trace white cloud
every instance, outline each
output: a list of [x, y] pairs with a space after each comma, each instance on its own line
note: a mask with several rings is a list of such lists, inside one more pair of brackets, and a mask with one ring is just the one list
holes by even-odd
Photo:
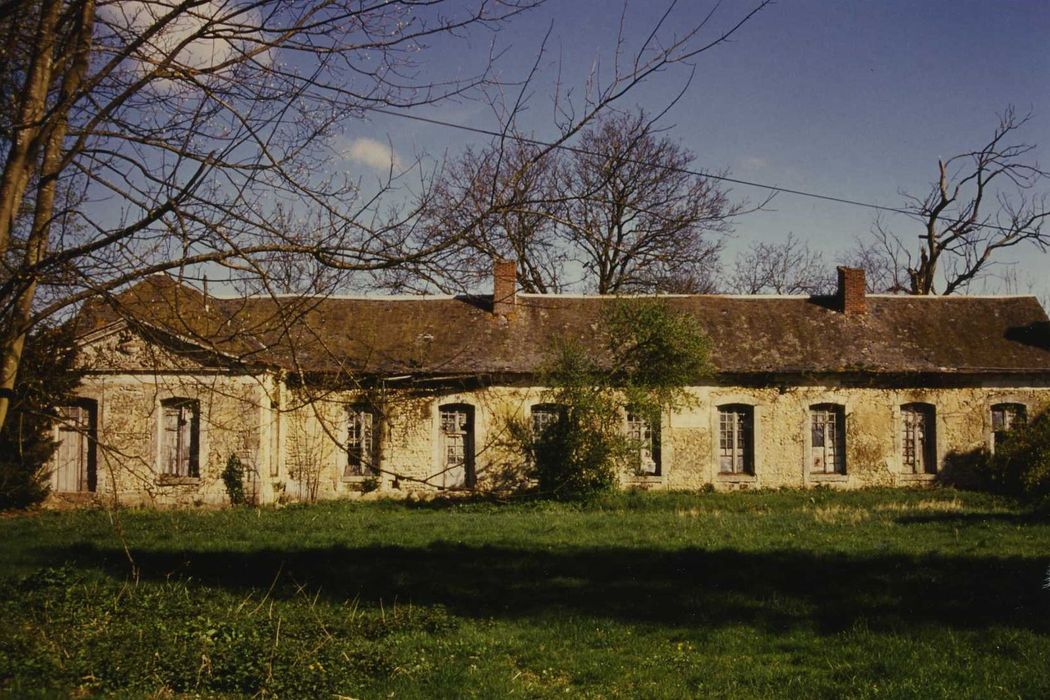
[[767, 170], [770, 166], [769, 161], [761, 157], [751, 156], [741, 158], [739, 162], [739, 169], [750, 171], [762, 171]]
[[358, 138], [350, 141], [341, 150], [344, 157], [350, 160], [381, 171], [387, 171], [392, 167], [396, 170], [400, 169], [400, 160], [389, 144], [369, 138]]
[[[150, 71], [159, 62], [169, 60], [175, 65], [195, 71], [205, 71], [232, 61], [236, 63], [248, 52], [256, 51], [264, 37], [259, 26], [259, 12], [253, 9], [245, 10], [229, 0], [210, 0], [190, 10], [180, 13], [138, 49], [132, 59], [140, 71]], [[102, 17], [118, 35], [129, 40], [154, 26], [171, 12], [174, 6], [169, 2], [154, 0], [122, 0], [101, 8]], [[265, 65], [271, 61], [271, 50], [254, 55], [254, 62]], [[156, 87], [166, 91], [174, 88], [173, 82], [163, 78], [154, 82]]]

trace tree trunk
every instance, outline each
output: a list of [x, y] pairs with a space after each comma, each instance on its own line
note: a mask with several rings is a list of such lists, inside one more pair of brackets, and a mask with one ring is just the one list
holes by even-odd
[[55, 43], [61, 6], [60, 0], [46, 0], [41, 4], [35, 39], [35, 48], [31, 58], [13, 131], [12, 144], [4, 163], [3, 173], [0, 177], [0, 257], [6, 256], [12, 234], [36, 158], [36, 151], [39, 145], [39, 134], [46, 107], [47, 95], [52, 79]]
[[[47, 252], [54, 209], [54, 204], [63, 155], [63, 145], [67, 134], [69, 113], [87, 70], [93, 30], [95, 6], [94, 0], [84, 0], [78, 21], [73, 30], [73, 52], [69, 59], [68, 69], [63, 78], [56, 109], [48, 128], [40, 165], [40, 179], [37, 188], [32, 225], [21, 270], [33, 270]], [[39, 273], [30, 272], [27, 278], [16, 286], [0, 349], [0, 429], [6, 420], [30, 323], [34, 298], [39, 280]]]

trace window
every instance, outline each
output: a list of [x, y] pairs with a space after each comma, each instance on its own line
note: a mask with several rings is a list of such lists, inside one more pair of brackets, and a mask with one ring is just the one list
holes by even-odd
[[845, 474], [844, 450], [845, 444], [845, 410], [840, 404], [819, 404], [811, 407], [811, 472], [818, 474]]
[[992, 441], [991, 445], [993, 452], [997, 445], [1003, 444], [1007, 441], [1012, 430], [1027, 424], [1027, 410], [1025, 404], [1015, 403], [1001, 403], [991, 406], [992, 428]]
[[374, 412], [367, 406], [356, 405], [347, 407], [347, 462], [343, 472], [344, 477], [372, 476], [378, 473], [377, 454], [374, 429], [375, 423]]
[[628, 408], [626, 419], [627, 423], [627, 435], [633, 446], [633, 467], [636, 474], [646, 476], [659, 476], [661, 459], [660, 450], [660, 434], [658, 417], [647, 417]]
[[933, 405], [913, 403], [901, 406], [902, 471], [906, 473], [915, 474], [936, 474], [935, 411]]
[[531, 409], [531, 425], [534, 436], [541, 436], [550, 426], [559, 422], [565, 416], [565, 407], [559, 404], [547, 403], [533, 405]]
[[199, 401], [186, 399], [170, 399], [162, 403], [161, 447], [161, 474], [182, 477], [199, 477], [199, 442], [200, 432]]
[[719, 406], [719, 472], [726, 474], [753, 474], [754, 465], [753, 452], [753, 407], [739, 404]]
[[54, 488], [58, 492], [92, 492], [96, 490], [97, 473], [96, 464], [96, 450], [97, 402], [85, 399], [73, 405], [59, 407], [58, 436], [58, 444], [55, 454], [55, 471], [53, 479]]
[[447, 488], [468, 488], [474, 485], [474, 408], [466, 404], [446, 404], [439, 407], [440, 421], [440, 461], [442, 487]]

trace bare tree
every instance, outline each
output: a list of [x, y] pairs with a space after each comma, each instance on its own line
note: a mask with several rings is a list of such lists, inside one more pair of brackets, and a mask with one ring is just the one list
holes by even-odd
[[876, 221], [867, 237], [857, 237], [852, 248], [839, 257], [838, 263], [846, 266], [865, 270], [866, 288], [869, 293], [907, 293], [909, 289], [907, 262], [910, 256], [901, 239], [889, 233], [880, 222]]
[[559, 197], [555, 173], [560, 153], [556, 150], [543, 153], [541, 145], [519, 138], [512, 138], [478, 149], [470, 148], [449, 164], [434, 189], [420, 230], [425, 241], [448, 240], [449, 245], [413, 265], [402, 266], [386, 274], [384, 284], [395, 289], [415, 291], [432, 287], [448, 292], [463, 291], [483, 282], [491, 276], [491, 261], [495, 258], [512, 258], [518, 261], [519, 283], [523, 292], [548, 293], [561, 291], [564, 285], [565, 265], [560, 233], [551, 212]]
[[[39, 323], [66, 316], [86, 298], [111, 292], [146, 275], [169, 270], [192, 280], [210, 268], [257, 293], [305, 290], [320, 294], [346, 284], [347, 275], [395, 267], [441, 251], [456, 235], [419, 245], [418, 232], [431, 189], [426, 181], [414, 200], [382, 198], [405, 176], [393, 157], [378, 194], [369, 194], [336, 166], [335, 140], [364, 114], [378, 110], [405, 112], [452, 97], [475, 97], [494, 85], [490, 63], [483, 60], [476, 74], [453, 79], [434, 74], [424, 58], [427, 41], [472, 36], [472, 30], [495, 30], [540, 0], [404, 1], [362, 3], [357, 0], [256, 0], [4, 0], [0, 17], [3, 59], [0, 63], [0, 145], [4, 157], [0, 178], [0, 422], [5, 419], [27, 332]], [[701, 37], [707, 21], [671, 36], [665, 27], [670, 11], [657, 21], [636, 53], [617, 63], [610, 79], [594, 82], [580, 111], [565, 109], [554, 141], [561, 144], [647, 76], [724, 42], [765, 2], [706, 41]], [[289, 274], [274, 275], [276, 265], [288, 265]]]
[[[711, 291], [724, 235], [731, 231], [731, 220], [742, 211], [742, 205], [733, 205], [715, 181], [690, 171], [695, 156], [671, 139], [660, 135], [643, 111], [635, 114], [606, 115], [585, 131], [562, 175], [562, 190], [573, 193], [563, 210], [561, 223], [568, 231], [580, 263], [589, 274], [588, 284], [601, 294], [646, 291]], [[689, 280], [691, 289], [683, 290], [682, 280]]]
[[1037, 191], [1050, 175], [1030, 159], [1036, 145], [1015, 141], [1016, 134], [1029, 120], [1031, 115], [1018, 116], [1011, 106], [1000, 115], [999, 123], [990, 140], [979, 148], [938, 162], [938, 177], [924, 197], [906, 195], [905, 209], [923, 224], [917, 251], [898, 234], [887, 229], [881, 220], [876, 222], [871, 242], [861, 244], [852, 256], [877, 270], [885, 291], [903, 291], [913, 294], [951, 294], [965, 288], [986, 272], [1004, 249], [1028, 243], [1043, 252], [1050, 243], [1050, 237], [1041, 227], [1050, 213], [1046, 192]]
[[729, 291], [739, 294], [759, 294], [764, 293], [787, 294], [825, 294], [834, 288], [834, 281], [820, 251], [812, 251], [806, 243], [790, 233], [782, 243], [756, 242], [736, 257], [733, 271], [727, 281]]
[[[470, 230], [451, 247], [422, 266], [426, 280], [450, 291], [488, 274], [492, 257], [515, 257], [519, 262], [522, 289], [531, 292], [552, 292], [574, 287], [593, 290], [601, 294], [649, 291], [689, 293], [713, 291], [719, 254], [733, 219], [745, 211], [745, 204], [733, 204], [715, 180], [691, 169], [694, 155], [657, 130], [643, 111], [623, 114], [607, 113], [581, 131], [578, 141], [561, 149], [544, 149], [533, 141], [515, 139], [513, 147], [494, 146], [484, 152], [467, 151], [446, 173], [429, 214], [432, 223], [428, 232]], [[567, 279], [567, 272], [574, 265], [583, 270], [583, 280]]]

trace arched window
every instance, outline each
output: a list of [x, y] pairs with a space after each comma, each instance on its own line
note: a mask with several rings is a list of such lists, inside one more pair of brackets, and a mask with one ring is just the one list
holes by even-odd
[[991, 407], [992, 436], [991, 445], [993, 452], [997, 445], [1004, 444], [1009, 438], [1011, 431], [1027, 424], [1027, 409], [1025, 405], [1020, 403], [999, 403]]
[[719, 472], [725, 474], [754, 474], [754, 464], [753, 407], [745, 404], [731, 404], [718, 407], [719, 415]]
[[929, 404], [919, 403], [910, 403], [901, 406], [901, 448], [902, 472], [912, 474], [932, 474], [937, 472], [936, 452], [935, 407]]
[[845, 474], [845, 408], [840, 404], [817, 404], [810, 407], [811, 423], [811, 473]]
[[344, 477], [370, 476], [378, 474], [378, 470], [375, 427], [377, 421], [374, 412], [370, 406], [358, 404], [347, 407], [347, 461], [344, 471]]
[[441, 483], [444, 488], [471, 488], [475, 481], [474, 458], [474, 407], [468, 404], [456, 403], [440, 405], [439, 410], [440, 432], [440, 455]]
[[661, 472], [661, 440], [659, 416], [655, 415], [650, 416], [628, 407], [626, 415], [626, 428], [627, 436], [632, 445], [632, 458], [634, 471], [637, 475], [646, 476], [659, 476]]

